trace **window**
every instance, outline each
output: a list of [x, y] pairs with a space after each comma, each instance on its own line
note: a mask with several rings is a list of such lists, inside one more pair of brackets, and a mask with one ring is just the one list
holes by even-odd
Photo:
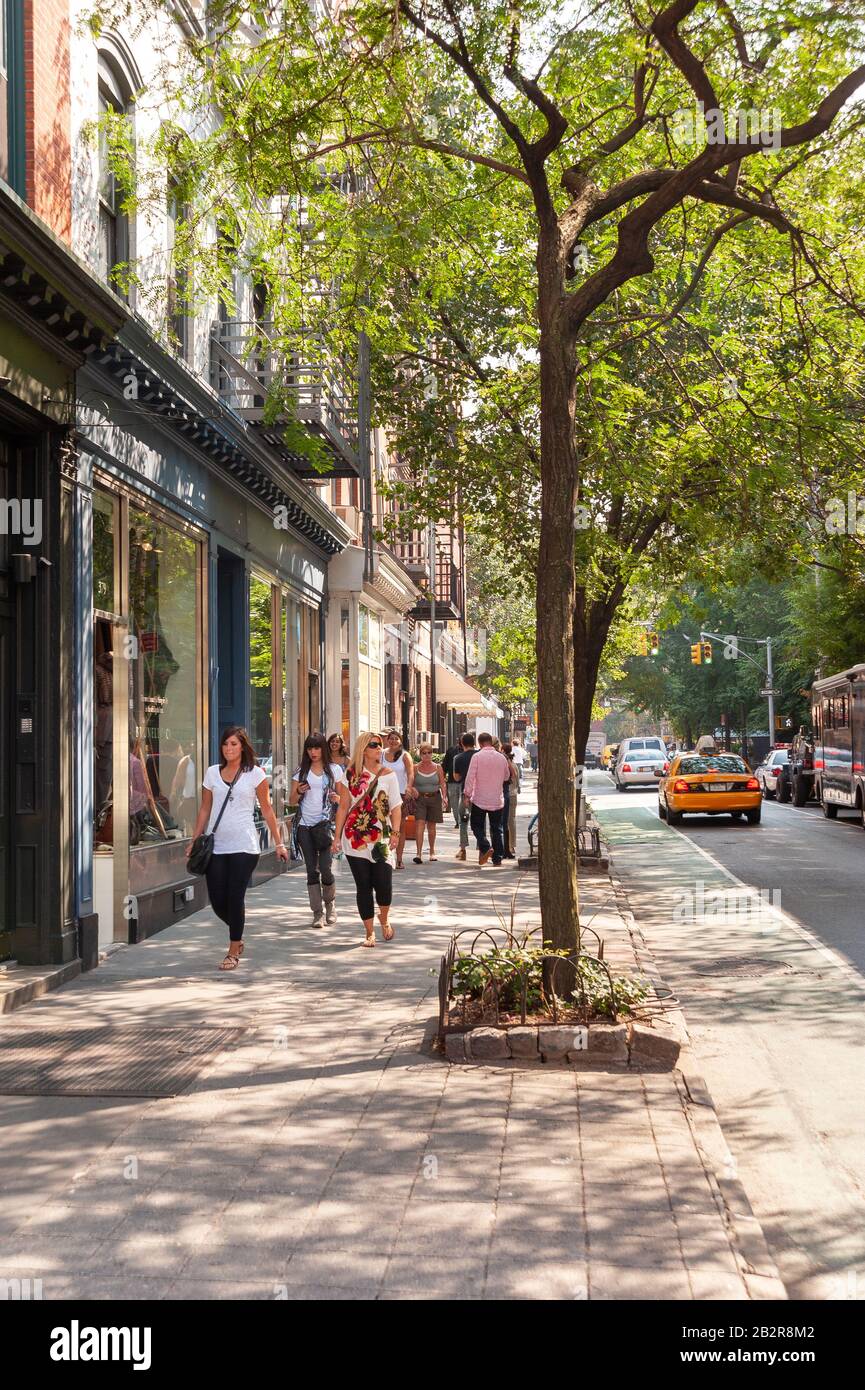
[[[191, 835], [197, 813], [201, 768], [197, 768], [199, 737], [198, 684], [198, 543], [180, 531], [130, 506], [129, 513], [129, 576], [130, 634], [134, 639], [130, 669], [129, 711], [130, 845], [134, 851]], [[130, 892], [144, 885], [147, 870], [142, 879], [130, 872]]]
[[[192, 328], [194, 320], [190, 316], [189, 296], [191, 287], [189, 266], [185, 261], [186, 252], [182, 228], [188, 217], [188, 208], [181, 201], [176, 187], [169, 187], [167, 203], [167, 248], [169, 260], [167, 287], [167, 325], [169, 340], [173, 348], [184, 361], [189, 361], [192, 343]], [[178, 228], [182, 229], [178, 239]]]
[[361, 732], [377, 729], [382, 722], [381, 705], [381, 621], [378, 615], [360, 604], [358, 616], [359, 637], [358, 642], [358, 675], [360, 690], [359, 728]]
[[21, 198], [26, 195], [25, 165], [24, 41], [23, 0], [0, 0], [0, 176]]
[[125, 298], [123, 276], [114, 268], [127, 265], [131, 258], [129, 218], [122, 208], [123, 195], [114, 166], [122, 139], [131, 140], [133, 133], [131, 113], [131, 92], [117, 65], [105, 55], [100, 55], [98, 88], [99, 120], [99, 272], [102, 278]]

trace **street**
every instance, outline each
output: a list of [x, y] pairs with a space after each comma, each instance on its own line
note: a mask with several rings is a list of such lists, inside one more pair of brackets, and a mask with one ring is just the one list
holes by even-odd
[[620, 878], [661, 971], [682, 1002], [699, 1068], [706, 1078], [741, 1177], [791, 1298], [865, 1298], [865, 1237], [863, 1233], [865, 1083], [861, 1015], [865, 1000], [865, 936], [860, 919], [865, 881], [865, 833], [854, 820], [824, 821], [819, 808], [764, 803], [760, 826], [732, 822], [728, 816], [686, 817], [681, 829], [671, 829], [657, 817], [657, 790], [640, 788], [618, 793], [605, 773], [589, 773], [588, 794], [612, 848], [612, 872]]

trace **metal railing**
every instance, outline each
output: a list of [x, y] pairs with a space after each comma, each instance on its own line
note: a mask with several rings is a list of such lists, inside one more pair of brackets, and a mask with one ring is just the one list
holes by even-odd
[[217, 324], [213, 329], [211, 364], [213, 386], [224, 403], [251, 422], [264, 421], [267, 402], [274, 396], [285, 402], [296, 420], [324, 438], [352, 462], [357, 460], [358, 442], [357, 391], [350, 373], [332, 354], [322, 334], [303, 329], [287, 341], [278, 339], [270, 322], [230, 321]]

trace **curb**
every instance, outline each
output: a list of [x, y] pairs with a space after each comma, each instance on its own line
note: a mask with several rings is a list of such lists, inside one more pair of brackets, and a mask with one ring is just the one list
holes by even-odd
[[[725, 1138], [713, 1099], [703, 1078], [691, 1069], [692, 1054], [685, 1016], [680, 1006], [670, 1009], [668, 1016], [681, 1041], [682, 1050], [677, 1067], [683, 1106], [702, 1163], [723, 1219], [731, 1246], [751, 1300], [788, 1301], [788, 1295], [758, 1219], [736, 1171], [736, 1163]], [[643, 970], [654, 986], [675, 997], [664, 982], [645, 937], [633, 913], [625, 886], [611, 871], [609, 875], [618, 908], [631, 936]]]
[[8, 985], [6, 972], [0, 972], [0, 1015], [5, 1015], [23, 1007], [41, 996], [62, 986], [82, 973], [82, 964], [80, 958], [57, 967], [24, 967], [20, 969], [20, 979], [16, 978], [19, 972], [9, 978]]

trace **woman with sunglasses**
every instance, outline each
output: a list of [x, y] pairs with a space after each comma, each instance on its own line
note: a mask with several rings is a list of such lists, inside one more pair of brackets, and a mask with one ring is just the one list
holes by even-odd
[[336, 806], [340, 801], [340, 787], [345, 781], [345, 769], [331, 761], [329, 742], [319, 733], [313, 733], [306, 738], [300, 765], [293, 774], [288, 804], [295, 806], [299, 801], [297, 840], [306, 864], [308, 897], [313, 914], [312, 926], [318, 929], [336, 922], [335, 902], [336, 888], [332, 865], [333, 820]]
[[365, 928], [365, 947], [375, 947], [374, 907], [377, 902], [383, 939], [388, 942], [394, 937], [394, 930], [388, 919], [392, 898], [392, 870], [388, 853], [399, 844], [402, 798], [397, 778], [382, 760], [383, 742], [379, 733], [362, 733], [356, 743], [352, 759], [346, 773], [347, 783], [341, 792], [332, 849], [335, 853], [341, 845], [356, 885], [358, 911]]

